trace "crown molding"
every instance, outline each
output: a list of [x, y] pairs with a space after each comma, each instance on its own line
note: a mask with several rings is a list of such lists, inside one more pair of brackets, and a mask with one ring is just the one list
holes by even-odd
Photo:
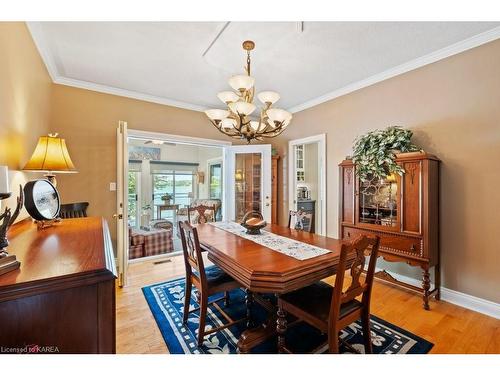
[[288, 109], [291, 113], [296, 113], [339, 97], [380, 82], [446, 58], [490, 42], [500, 38], [500, 26], [448, 46], [436, 51], [397, 66], [362, 80], [348, 85]]
[[158, 104], [176, 107], [200, 112], [205, 110], [207, 108], [193, 104], [166, 98], [142, 93], [138, 92], [95, 83], [58, 76], [54, 79], [54, 83], [103, 93], [125, 97]]
[[[358, 90], [435, 62], [495, 40], [500, 38], [500, 26], [492, 29], [446, 47], [367, 78], [353, 83], [295, 106], [288, 109], [291, 113], [296, 113]], [[54, 83], [109, 94], [165, 105], [196, 111], [204, 111], [206, 107], [198, 105], [124, 89], [114, 87], [65, 77], [59, 74], [56, 64], [45, 39], [40, 22], [26, 22], [27, 26], [51, 78]]]

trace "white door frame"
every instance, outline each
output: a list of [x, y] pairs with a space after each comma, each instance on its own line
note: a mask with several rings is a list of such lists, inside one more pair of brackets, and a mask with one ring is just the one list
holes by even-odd
[[318, 143], [318, 163], [319, 193], [320, 221], [319, 228], [316, 228], [316, 232], [321, 235], [326, 235], [326, 156], [326, 135], [325, 133], [299, 139], [295, 139], [288, 142], [288, 151], [289, 159], [288, 170], [289, 184], [288, 195], [289, 209], [293, 209], [296, 198], [296, 189], [294, 189], [296, 183], [295, 179], [296, 179], [295, 167], [296, 163], [294, 146], [304, 144]]
[[[128, 259], [128, 230], [125, 229], [125, 225], [129, 226], [125, 218], [128, 212], [128, 202], [126, 193], [125, 176], [128, 176], [128, 154], [126, 158], [122, 163], [116, 162], [123, 165], [122, 170], [117, 173], [117, 213], [121, 213], [123, 218], [122, 223], [124, 229], [117, 232], [117, 253], [119, 264], [121, 263], [124, 270], [122, 278], [120, 281], [120, 286], [126, 286], [127, 281], [126, 273], [126, 269], [129, 263], [134, 263], [134, 260]], [[205, 146], [221, 147], [224, 154], [226, 148], [231, 146], [232, 142], [201, 138], [184, 136], [155, 132], [131, 129], [126, 129], [126, 141], [131, 137], [135, 138], [154, 139], [181, 144]], [[127, 145], [122, 145], [118, 136], [118, 142], [117, 153], [123, 152], [124, 146], [127, 151]], [[148, 257], [148, 260], [157, 258], [169, 257], [177, 254], [164, 254], [154, 257]], [[125, 155], [118, 155], [118, 157], [124, 159]], [[224, 209], [224, 199], [222, 202], [222, 209]], [[120, 121], [122, 123], [126, 126], [126, 122]], [[225, 188], [223, 178], [223, 191]], [[116, 131], [120, 134], [120, 128]], [[122, 196], [120, 201], [118, 196]], [[121, 202], [123, 207], [119, 207]]]

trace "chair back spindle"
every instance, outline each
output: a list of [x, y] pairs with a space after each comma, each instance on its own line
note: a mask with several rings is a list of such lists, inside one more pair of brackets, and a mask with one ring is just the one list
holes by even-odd
[[[362, 304], [369, 309], [372, 288], [380, 238], [378, 237], [371, 238], [363, 235], [351, 243], [342, 245], [338, 269], [336, 276], [330, 311], [330, 320], [335, 319], [339, 316], [341, 305], [350, 302], [362, 294]], [[345, 273], [350, 255], [354, 258], [350, 268], [351, 283], [348, 288], [344, 291], [344, 285]], [[365, 266], [366, 255], [369, 251], [369, 262], [364, 282], [360, 278]]]
[[179, 220], [179, 226], [185, 264], [187, 278], [199, 289], [207, 287], [207, 283], [204, 264], [200, 245], [197, 230], [195, 227], [191, 226], [188, 221], [183, 222]]
[[[205, 205], [200, 205], [192, 207], [188, 207], [188, 221], [192, 224], [194, 219], [195, 224], [201, 224], [209, 222], [214, 222], [216, 213], [216, 205], [211, 206]], [[194, 216], [195, 212], [198, 215]]]

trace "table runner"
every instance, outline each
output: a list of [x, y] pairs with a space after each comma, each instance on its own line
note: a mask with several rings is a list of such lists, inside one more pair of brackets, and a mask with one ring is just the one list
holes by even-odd
[[223, 222], [213, 222], [207, 223], [218, 228], [252, 241], [264, 246], [270, 249], [299, 260], [305, 260], [329, 253], [329, 250], [312, 245], [262, 230], [260, 235], [251, 235], [246, 233], [246, 229], [239, 224], [234, 222], [221, 221]]

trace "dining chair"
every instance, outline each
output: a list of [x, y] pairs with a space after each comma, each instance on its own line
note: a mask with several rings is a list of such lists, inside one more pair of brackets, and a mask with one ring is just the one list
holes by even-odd
[[87, 209], [90, 203], [86, 202], [76, 202], [78, 203], [62, 204], [60, 208], [59, 216], [64, 219], [69, 218], [76, 218], [87, 217]]
[[[289, 213], [288, 227], [291, 229], [299, 230], [309, 232], [311, 233], [314, 232], [314, 213], [301, 210], [296, 211], [290, 210]], [[295, 222], [292, 228], [292, 218], [295, 218]]]
[[[334, 288], [324, 282], [318, 282], [307, 287], [280, 296], [278, 300], [278, 352], [290, 352], [285, 343], [285, 335], [287, 327], [286, 312], [328, 334], [328, 340], [327, 345], [323, 344], [313, 351], [317, 353], [328, 347], [329, 353], [339, 353], [339, 333], [343, 328], [360, 319], [362, 328], [365, 353], [372, 354], [372, 347], [370, 334], [370, 302], [380, 238], [377, 236], [372, 238], [363, 235], [350, 244], [342, 244]], [[348, 262], [352, 262], [350, 268], [351, 284], [344, 290], [345, 271], [347, 270]], [[370, 253], [368, 267], [364, 281], [360, 280], [365, 264], [365, 255], [368, 251]], [[361, 300], [356, 299], [361, 295]]]
[[[226, 293], [230, 291], [241, 287], [240, 284], [215, 265], [205, 268], [198, 236], [197, 229], [188, 222], [179, 221], [179, 225], [185, 265], [186, 271], [185, 295], [183, 311], [183, 324], [186, 324], [189, 314], [199, 310], [198, 346], [202, 346], [204, 336], [219, 331], [246, 320], [246, 317], [238, 320], [234, 320], [216, 303], [226, 299], [226, 295], [216, 299], [208, 303], [209, 296], [222, 292]], [[213, 305], [229, 323], [205, 331], [205, 327], [208, 305]], [[190, 305], [190, 300], [193, 284], [198, 292], [198, 297], [199, 307], [189, 311]]]
[[200, 224], [210, 222], [214, 222], [216, 215], [216, 207], [214, 204], [213, 206], [205, 205], [201, 204], [193, 207], [188, 207], [188, 219], [189, 223], [196, 224]]

